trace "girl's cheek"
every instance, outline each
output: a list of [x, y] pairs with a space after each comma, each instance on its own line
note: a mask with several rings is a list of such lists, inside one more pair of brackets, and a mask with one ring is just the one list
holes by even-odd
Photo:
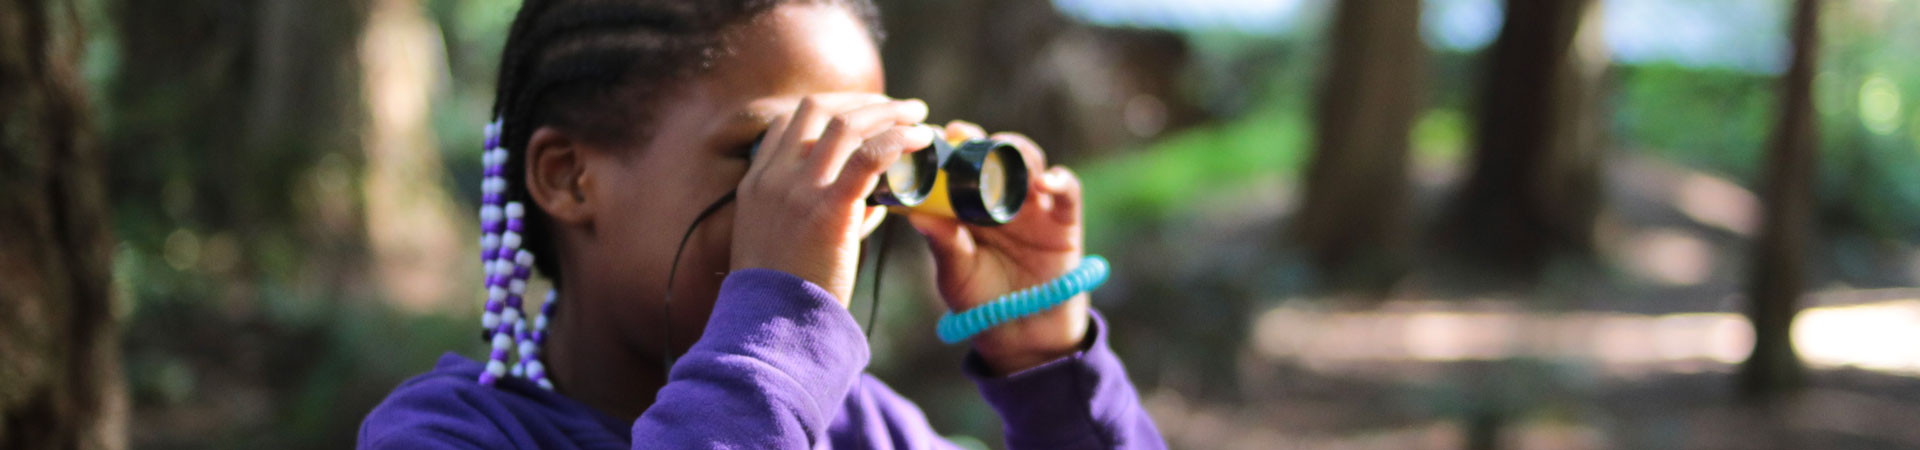
[[[730, 207], [716, 214], [711, 220], [712, 231], [707, 234], [711, 237], [706, 241], [706, 249], [714, 260], [721, 262], [722, 267], [729, 265], [730, 261], [734, 222], [734, 210]], [[705, 227], [710, 225], [701, 225]]]

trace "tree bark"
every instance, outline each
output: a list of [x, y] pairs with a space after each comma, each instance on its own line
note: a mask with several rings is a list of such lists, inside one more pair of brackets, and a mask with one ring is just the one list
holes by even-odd
[[1338, 3], [1333, 26], [1331, 64], [1322, 83], [1316, 138], [1318, 145], [1308, 172], [1304, 205], [1295, 225], [1296, 238], [1303, 243], [1335, 289], [1383, 289], [1405, 269], [1408, 239], [1408, 154], [1410, 130], [1421, 107], [1426, 75], [1426, 50], [1420, 35], [1420, 2], [1416, 0], [1349, 0]]
[[1789, 334], [1803, 289], [1806, 246], [1813, 231], [1813, 183], [1817, 138], [1811, 92], [1818, 51], [1817, 31], [1819, 4], [1816, 0], [1797, 0], [1795, 6], [1791, 34], [1793, 52], [1788, 70], [1781, 82], [1780, 120], [1766, 163], [1766, 184], [1763, 195], [1764, 211], [1749, 283], [1749, 316], [1756, 332], [1752, 352], [1740, 370], [1741, 391], [1750, 399], [1765, 401], [1799, 388], [1805, 378]]
[[60, 0], [0, 0], [0, 187], [0, 287], [0, 448], [17, 449], [125, 448], [125, 403], [110, 286], [110, 249], [100, 156], [89, 136], [88, 114], [77, 63], [83, 42], [74, 3]]
[[1598, 96], [1607, 58], [1598, 21], [1597, 3], [1591, 0], [1511, 0], [1507, 2], [1503, 28], [1490, 51], [1480, 98], [1477, 149], [1471, 159], [1469, 176], [1449, 212], [1443, 228], [1457, 250], [1504, 273], [1530, 280], [1555, 254], [1590, 254], [1593, 226], [1599, 203], [1598, 175], [1602, 143]]

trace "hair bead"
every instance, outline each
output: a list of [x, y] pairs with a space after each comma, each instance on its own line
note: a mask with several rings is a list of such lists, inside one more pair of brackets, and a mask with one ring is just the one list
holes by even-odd
[[485, 371], [479, 375], [478, 382], [484, 385], [491, 385], [506, 374], [507, 357], [517, 341], [509, 331], [518, 319], [519, 310], [507, 308], [517, 302], [507, 282], [511, 270], [499, 257], [518, 249], [518, 239], [509, 240], [502, 236], [506, 211], [500, 204], [508, 185], [503, 177], [507, 154], [499, 148], [503, 123], [497, 118], [483, 127], [485, 137], [482, 151], [483, 177], [481, 184], [482, 198], [478, 213], [482, 235], [479, 241], [485, 293], [484, 310], [482, 316], [482, 337], [489, 345], [488, 360]]
[[[526, 367], [524, 375], [527, 379], [547, 390], [553, 390], [553, 385], [546, 377], [545, 369], [540, 357], [539, 349], [544, 343], [551, 317], [556, 310], [559, 297], [556, 290], [549, 289], [545, 300], [532, 321], [531, 332], [521, 341], [522, 359], [522, 364]], [[524, 253], [527, 258], [522, 267], [531, 267], [531, 253]]]
[[491, 348], [496, 351], [508, 349], [513, 344], [512, 340], [509, 336], [502, 334], [504, 335], [497, 335], [492, 339]]
[[519, 341], [518, 349], [524, 362], [537, 354], [537, 348], [535, 344], [531, 339], [531, 335], [526, 338]]
[[538, 360], [535, 360], [527, 362], [527, 375], [529, 379], [535, 379], [544, 378], [545, 372], [544, 365]]
[[[504, 376], [506, 371], [505, 364], [498, 359], [494, 359], [489, 361], [486, 367], [486, 375], [491, 375], [496, 378]], [[490, 383], [482, 382], [486, 384], [492, 384]]]
[[491, 204], [487, 204], [480, 207], [480, 219], [482, 224], [489, 224], [500, 221], [504, 218], [504, 214], [500, 206]]

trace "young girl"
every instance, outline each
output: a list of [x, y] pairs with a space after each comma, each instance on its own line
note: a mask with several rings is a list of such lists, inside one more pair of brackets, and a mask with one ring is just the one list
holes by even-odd
[[[861, 331], [847, 310], [861, 239], [885, 214], [864, 201], [889, 164], [939, 138], [979, 137], [978, 127], [957, 123], [942, 130], [928, 129], [923, 102], [884, 98], [874, 7], [864, 0], [527, 0], [512, 25], [501, 62], [495, 124], [489, 126], [481, 222], [488, 297], [482, 333], [493, 351], [479, 363], [448, 353], [433, 370], [401, 385], [365, 418], [358, 442], [361, 448], [947, 448], [916, 407], [862, 371], [870, 355]], [[1106, 341], [1107, 330], [1082, 291], [1061, 305], [975, 334], [964, 369], [1003, 420], [1011, 448], [1157, 448], [1165, 446]], [[1017, 135], [997, 135], [1018, 143], [1034, 174], [1024, 210], [1004, 227], [971, 227], [938, 216], [909, 218], [932, 245], [943, 302], [953, 311], [966, 312], [1021, 289], [1095, 277], [1083, 264], [1079, 182], [1064, 167], [1046, 169], [1038, 149]], [[525, 281], [536, 268], [557, 286], [542, 311], [522, 312]]]

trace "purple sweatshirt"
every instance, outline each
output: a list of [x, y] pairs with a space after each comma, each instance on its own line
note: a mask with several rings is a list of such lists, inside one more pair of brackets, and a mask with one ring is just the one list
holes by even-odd
[[[475, 382], [482, 365], [449, 352], [432, 371], [404, 382], [364, 419], [358, 441], [359, 448], [597, 448], [781, 448], [845, 448], [904, 449], [955, 448], [932, 429], [920, 409], [863, 371], [870, 357], [867, 345], [852, 315], [819, 286], [782, 272], [751, 268], [726, 277], [704, 336], [674, 365], [654, 404], [636, 421], [626, 424], [559, 394], [543, 390], [519, 378], [506, 378], [491, 388]], [[1088, 349], [1006, 377], [993, 377], [976, 354], [968, 355], [963, 369], [1003, 420], [1007, 446], [1014, 449], [1164, 448], [1164, 441], [1140, 404], [1119, 360], [1108, 347], [1104, 322], [1095, 314]]]

